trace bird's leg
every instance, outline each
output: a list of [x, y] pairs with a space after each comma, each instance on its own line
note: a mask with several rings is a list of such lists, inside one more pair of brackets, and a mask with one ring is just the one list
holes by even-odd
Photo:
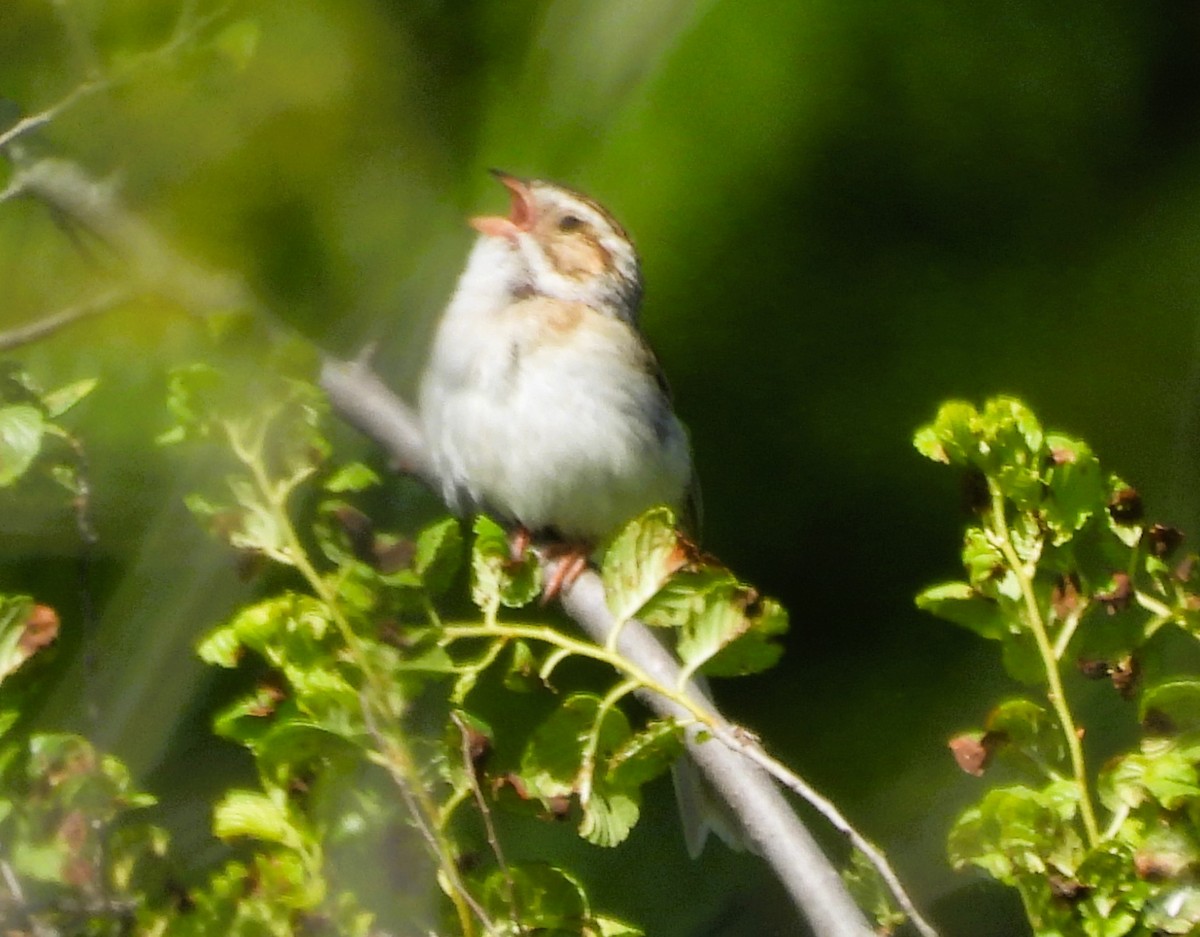
[[510, 532], [509, 537], [510, 558], [514, 564], [524, 559], [532, 541], [532, 533], [523, 525], [519, 525]]
[[544, 552], [544, 559], [556, 562], [549, 578], [544, 586], [541, 601], [543, 605], [554, 599], [563, 591], [570, 588], [587, 567], [591, 549], [589, 545], [581, 543], [557, 544], [548, 547]]

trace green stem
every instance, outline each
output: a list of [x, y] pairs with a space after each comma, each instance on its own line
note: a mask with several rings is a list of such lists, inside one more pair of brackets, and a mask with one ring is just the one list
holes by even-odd
[[1099, 830], [1092, 802], [1080, 737], [1065, 696], [1057, 657], [1049, 638], [1043, 617], [1034, 592], [1032, 578], [1021, 561], [1012, 542], [1005, 516], [1004, 497], [995, 484], [989, 480], [992, 502], [992, 516], [994, 532], [1000, 549], [1018, 582], [1025, 608], [1026, 621], [1034, 637], [1048, 682], [1047, 696], [1056, 713], [1065, 738], [1074, 777], [1080, 791], [1080, 812], [1089, 846], [1095, 846], [1100, 840]]
[[484, 637], [528, 640], [547, 644], [559, 649], [565, 655], [573, 654], [603, 663], [625, 676], [634, 689], [644, 688], [673, 701], [685, 709], [694, 720], [708, 728], [716, 730], [721, 727], [705, 708], [677, 690], [663, 684], [616, 652], [563, 634], [548, 626], [503, 623], [494, 625], [448, 624], [443, 629], [442, 646], [458, 640]]
[[[287, 509], [287, 503], [296, 486], [309, 473], [303, 473], [285, 482], [272, 482], [262, 461], [262, 434], [250, 445], [240, 438], [232, 426], [226, 426], [231, 448], [250, 472], [255, 485], [275, 515], [284, 539], [284, 546], [290, 560], [328, 611], [353, 659], [371, 690], [363, 700], [364, 708], [370, 707], [372, 698], [378, 701], [389, 719], [397, 720], [397, 714], [387, 711], [388, 689], [382, 677], [376, 673], [362, 644], [340, 607], [335, 592], [312, 564]], [[405, 789], [421, 816], [420, 824], [430, 832], [431, 845], [438, 863], [451, 886], [447, 891], [456, 912], [464, 937], [475, 937], [476, 927], [465, 884], [459, 875], [457, 857], [452, 844], [439, 823], [439, 811], [421, 779], [414, 757], [401, 731], [387, 737], [386, 751], [380, 752], [395, 781]]]

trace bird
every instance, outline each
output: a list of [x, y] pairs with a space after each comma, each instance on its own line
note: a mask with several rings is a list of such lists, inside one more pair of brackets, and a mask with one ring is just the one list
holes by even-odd
[[[638, 323], [644, 283], [634, 242], [615, 218], [595, 200], [564, 185], [491, 170], [511, 196], [508, 216], [477, 216], [468, 222], [479, 234], [437, 328], [419, 392], [419, 414], [443, 498], [456, 514], [487, 513], [506, 523], [514, 534], [514, 554], [519, 557], [534, 538], [560, 545], [560, 561], [543, 591], [549, 596], [572, 585], [593, 552], [632, 518], [657, 505], [671, 506], [694, 535], [699, 525], [699, 493], [688, 434], [675, 412], [661, 366]], [[736, 849], [743, 839], [685, 756], [673, 771], [687, 851], [698, 857], [710, 830]]]
[[638, 323], [643, 287], [640, 260], [631, 238], [611, 214], [595, 200], [564, 185], [491, 170], [510, 195], [509, 214], [471, 218], [469, 224], [479, 233], [437, 328], [419, 392], [419, 413], [443, 499], [459, 515], [487, 513], [514, 531], [514, 552], [541, 541], [561, 560], [545, 589], [547, 596], [575, 582], [589, 555], [627, 522], [653, 506], [666, 505], [682, 513], [694, 512], [697, 491], [688, 434], [675, 412], [663, 371]]

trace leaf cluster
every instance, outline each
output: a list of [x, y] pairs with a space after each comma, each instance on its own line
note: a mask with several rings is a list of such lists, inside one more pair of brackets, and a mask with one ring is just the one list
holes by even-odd
[[[1194, 557], [1180, 557], [1181, 533], [1144, 520], [1141, 499], [1125, 481], [1103, 470], [1086, 442], [1044, 429], [1031, 411], [1014, 398], [999, 397], [978, 410], [965, 402], [948, 403], [916, 436], [915, 445], [928, 458], [960, 468], [974, 518], [965, 531], [962, 555], [965, 579], [926, 588], [917, 598], [918, 606], [999, 645], [1004, 666], [1014, 678], [1045, 690], [1045, 703], [1019, 696], [997, 704], [982, 726], [953, 738], [950, 749], [965, 772], [982, 777], [1000, 763], [1021, 782], [995, 786], [959, 817], [949, 837], [949, 853], [955, 867], [976, 866], [1019, 891], [1035, 934], [1099, 937], [1200, 931], [1200, 902], [1194, 880], [1200, 858], [1199, 746], [1200, 680], [1185, 675], [1142, 686], [1141, 660], [1164, 625], [1200, 638], [1200, 607]], [[1082, 741], [1086, 733], [1071, 708], [1064, 676], [1075, 668], [1087, 677], [1107, 679], [1122, 698], [1136, 702], [1144, 737], [1137, 749], [1110, 758], [1098, 772], [1087, 764]]]
[[[591, 909], [582, 883], [566, 869], [507, 862], [491, 814], [499, 809], [551, 820], [574, 817], [580, 837], [599, 846], [616, 846], [629, 835], [639, 816], [643, 786], [668, 769], [683, 751], [684, 726], [670, 719], [633, 723], [620, 704], [636, 690], [650, 689], [686, 700], [681, 687], [661, 687], [615, 651], [619, 629], [604, 648], [540, 621], [541, 564], [531, 550], [519, 555], [504, 530], [485, 516], [475, 520], [469, 549], [458, 521], [444, 518], [412, 533], [379, 530], [356, 501], [381, 481], [365, 464], [334, 465], [322, 429], [321, 399], [304, 382], [280, 380], [252, 415], [207, 367], [191, 367], [172, 380], [170, 442], [214, 441], [232, 451], [236, 461], [220, 492], [193, 495], [188, 503], [209, 528], [241, 553], [250, 569], [265, 561], [290, 569], [296, 579], [243, 609], [201, 641], [198, 653], [211, 664], [237, 668], [250, 656], [265, 677], [216, 716], [217, 732], [249, 748], [258, 767], [260, 790], [231, 791], [215, 810], [214, 829], [226, 841], [253, 841], [257, 855], [291, 871], [291, 906], [326, 916], [354, 896], [333, 880], [326, 859], [331, 844], [414, 826], [448, 904], [447, 915], [461, 933], [635, 934], [637, 930]], [[700, 555], [678, 532], [671, 512], [659, 508], [630, 523], [610, 544], [600, 564], [608, 601], [620, 626], [636, 615], [673, 641], [688, 672], [742, 675], [771, 666], [780, 652], [773, 639], [787, 627], [784, 610]], [[484, 700], [495, 688], [538, 698], [538, 715], [530, 726], [493, 729]], [[608, 689], [559, 687], [556, 676], [571, 659], [607, 675]], [[478, 620], [445, 620], [439, 608], [465, 573]], [[346, 797], [346, 778], [374, 794], [371, 798]]]

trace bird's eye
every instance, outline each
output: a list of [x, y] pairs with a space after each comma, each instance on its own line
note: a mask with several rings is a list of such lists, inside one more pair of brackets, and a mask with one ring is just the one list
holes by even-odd
[[568, 214], [559, 219], [558, 226], [559, 230], [565, 232], [575, 230], [579, 228], [583, 225], [583, 220], [573, 214]]

